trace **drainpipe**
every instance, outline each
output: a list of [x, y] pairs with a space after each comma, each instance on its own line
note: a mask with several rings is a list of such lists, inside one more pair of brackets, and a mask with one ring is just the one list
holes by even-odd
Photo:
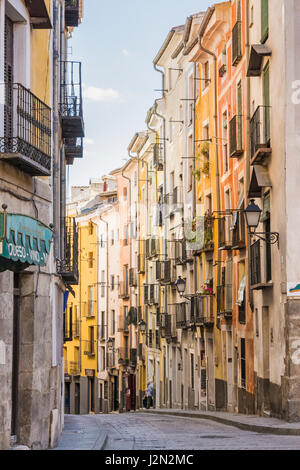
[[[250, 77], [246, 77], [247, 91], [247, 142], [246, 163], [246, 170], [245, 193], [245, 205], [247, 208], [248, 202], [248, 193], [250, 182], [250, 154], [249, 150], [251, 147], [250, 122], [251, 104], [251, 99], [250, 92], [251, 94], [250, 81]], [[249, 63], [250, 52], [249, 23], [249, 0], [246, 0], [246, 63]], [[247, 261], [248, 269], [248, 273], [250, 273], [251, 265], [249, 245], [250, 247], [250, 236], [247, 229], [247, 238], [248, 254]], [[250, 287], [250, 277], [248, 274], [248, 283], [249, 301], [251, 309], [253, 309], [253, 292]]]
[[[101, 214], [99, 214], [99, 218], [106, 226], [106, 313], [105, 317], [106, 327], [106, 341], [108, 338], [108, 325], [109, 305], [109, 243], [108, 222], [102, 218]], [[105, 360], [106, 362], [107, 352], [107, 342], [105, 345]]]
[[[167, 179], [166, 166], [166, 118], [161, 114], [157, 112], [157, 100], [155, 100], [154, 114], [160, 118], [163, 122], [163, 152], [164, 164], [163, 169], [164, 167], [163, 186], [163, 201], [165, 204], [166, 198]], [[168, 237], [166, 219], [164, 222], [164, 258], [166, 262], [168, 255]], [[164, 71], [158, 68], [154, 61], [154, 70], [162, 74], [162, 80], [163, 98], [165, 98], [165, 75]], [[164, 286], [164, 313], [166, 314], [168, 311], [168, 291], [167, 286]], [[168, 347], [165, 348], [166, 354], [166, 364], [169, 364], [168, 355]], [[164, 385], [164, 391], [166, 389], [165, 380], [167, 384], [168, 382], [166, 375], [166, 371], [165, 370]], [[167, 397], [169, 394], [169, 390], [167, 387]], [[167, 403], [166, 397], [164, 394], [165, 403]]]
[[[207, 26], [214, 12], [214, 7], [209, 8], [205, 17], [199, 33], [199, 48], [204, 52], [213, 57], [214, 63], [214, 81], [213, 79], [214, 87], [214, 117], [215, 137], [215, 141], [216, 169], [215, 173], [216, 179], [217, 210], [219, 213], [221, 204], [220, 201], [220, 184], [219, 165], [218, 134], [218, 121], [217, 92], [217, 58], [216, 54], [209, 50], [204, 47], [202, 43], [203, 37]], [[221, 277], [220, 262], [221, 264], [221, 254], [218, 249], [217, 274], [217, 285], [220, 285]]]

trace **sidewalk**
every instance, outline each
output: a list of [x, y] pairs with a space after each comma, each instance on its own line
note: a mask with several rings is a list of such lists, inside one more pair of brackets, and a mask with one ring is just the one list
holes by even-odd
[[139, 412], [155, 414], [159, 414], [175, 416], [210, 420], [236, 427], [243, 430], [259, 433], [264, 433], [280, 435], [300, 435], [300, 422], [294, 423], [289, 423], [276, 418], [264, 417], [253, 415], [246, 415], [234, 413], [209, 411], [188, 410], [174, 409], [152, 409], [148, 410], [139, 410]]
[[51, 450], [103, 450], [107, 440], [107, 434], [101, 429], [98, 421], [94, 415], [65, 415], [65, 419], [64, 428], [58, 446]]

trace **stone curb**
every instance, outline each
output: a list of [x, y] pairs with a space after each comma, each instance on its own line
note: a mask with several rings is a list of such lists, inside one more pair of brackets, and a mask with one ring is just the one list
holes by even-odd
[[197, 419], [205, 419], [214, 421], [219, 423], [236, 427], [240, 429], [253, 432], [270, 434], [281, 435], [300, 435], [300, 429], [290, 428], [282, 428], [269, 426], [250, 424], [244, 423], [240, 421], [233, 420], [229, 418], [221, 417], [213, 415], [203, 414], [201, 412], [194, 414], [188, 412], [153, 411], [144, 410], [139, 412], [160, 415], [167, 415], [181, 417], [185, 417]]

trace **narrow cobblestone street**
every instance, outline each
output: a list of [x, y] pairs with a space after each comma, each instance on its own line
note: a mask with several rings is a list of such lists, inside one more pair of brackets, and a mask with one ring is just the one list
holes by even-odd
[[80, 416], [66, 415], [65, 420], [65, 428], [59, 446], [54, 450], [165, 450], [300, 450], [300, 436], [287, 436], [257, 433], [241, 430], [233, 427], [202, 419], [167, 416], [159, 416], [146, 413], [129, 413], [125, 414], [111, 414]]

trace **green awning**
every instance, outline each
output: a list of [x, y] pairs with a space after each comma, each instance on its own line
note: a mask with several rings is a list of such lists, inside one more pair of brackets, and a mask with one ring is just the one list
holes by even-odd
[[2, 212], [0, 215], [0, 272], [7, 270], [18, 272], [23, 270], [31, 265], [46, 266], [50, 250], [50, 246], [53, 236], [52, 230], [37, 219], [19, 214], [13, 214]]

